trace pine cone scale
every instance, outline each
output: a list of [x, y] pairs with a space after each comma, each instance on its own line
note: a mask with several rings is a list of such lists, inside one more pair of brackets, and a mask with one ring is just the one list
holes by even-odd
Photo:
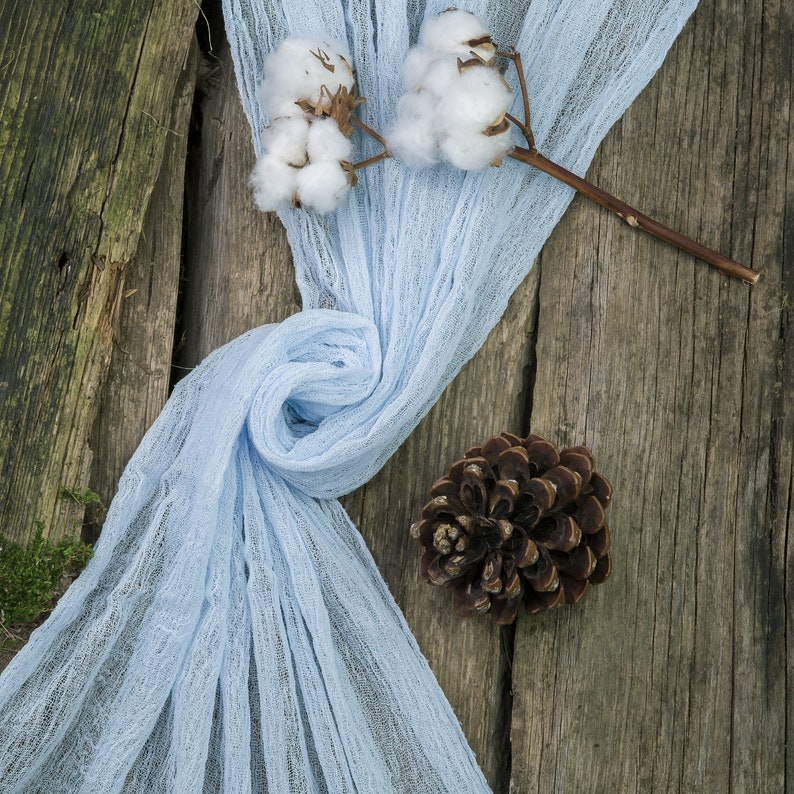
[[515, 556], [517, 568], [525, 568], [535, 563], [539, 556], [539, 551], [535, 542], [528, 538], [525, 538]]
[[578, 579], [563, 575], [561, 575], [561, 588], [564, 594], [565, 603], [570, 604], [578, 603], [588, 590], [590, 585], [589, 579]]
[[596, 533], [585, 536], [585, 542], [595, 555], [599, 559], [605, 555], [609, 550], [611, 546], [611, 537], [608, 525], [605, 522], [601, 529]]
[[592, 493], [583, 496], [580, 500], [576, 518], [582, 532], [586, 534], [593, 534], [599, 531], [602, 527], [606, 519], [605, 510], [601, 502]]

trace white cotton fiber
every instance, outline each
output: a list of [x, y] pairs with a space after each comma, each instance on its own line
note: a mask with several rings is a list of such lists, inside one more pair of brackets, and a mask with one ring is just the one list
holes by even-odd
[[425, 168], [434, 165], [439, 161], [438, 136], [435, 113], [435, 98], [426, 92], [404, 94], [399, 100], [397, 107], [397, 118], [388, 130], [386, 136], [389, 149], [393, 155], [413, 168]]
[[297, 187], [297, 176], [302, 169], [296, 169], [274, 155], [264, 154], [257, 161], [250, 177], [250, 183], [253, 189], [255, 203], [260, 210], [267, 212], [285, 209], [291, 206]]
[[495, 69], [481, 66], [466, 69], [444, 93], [438, 95], [437, 113], [439, 118], [443, 120], [443, 128], [452, 131], [460, 129], [472, 132], [481, 132], [501, 120], [508, 109], [512, 100], [512, 92]]
[[307, 119], [302, 117], [278, 118], [264, 131], [262, 138], [262, 145], [265, 152], [274, 156], [278, 159], [295, 167], [299, 167], [305, 164], [307, 159], [307, 145], [309, 133], [309, 123]]
[[428, 66], [426, 73], [421, 85], [421, 90], [432, 94], [440, 98], [455, 90], [461, 79], [457, 56], [453, 55], [434, 59]]
[[[305, 96], [307, 85], [304, 68], [295, 68], [304, 61], [308, 52], [305, 38], [294, 40], [289, 38], [283, 42], [279, 49], [272, 52], [264, 60], [263, 79], [257, 90], [257, 97], [266, 115], [272, 119], [291, 116], [300, 116], [303, 112], [296, 102]], [[300, 41], [300, 46], [294, 43]]]
[[321, 213], [327, 213], [335, 210], [347, 195], [350, 189], [347, 172], [343, 169], [339, 162], [323, 161], [309, 164], [297, 172], [297, 197], [303, 206]]
[[444, 138], [440, 144], [440, 149], [443, 159], [455, 167], [465, 170], [479, 171], [496, 164], [505, 156], [512, 146], [509, 132], [493, 136], [487, 136], [477, 133], [462, 133]]
[[352, 142], [341, 131], [337, 123], [332, 118], [324, 117], [313, 121], [308, 130], [307, 151], [310, 162], [330, 161], [350, 161], [352, 154]]
[[292, 37], [284, 40], [279, 47], [265, 58], [263, 80], [256, 94], [265, 112], [271, 119], [283, 116], [297, 116], [303, 112], [295, 103], [299, 100], [307, 100], [313, 104], [319, 103], [322, 90], [333, 95], [342, 85], [351, 90], [354, 84], [350, 55], [345, 44], [334, 40], [330, 41], [314, 37]]
[[452, 54], [464, 56], [473, 50], [479, 54], [487, 60], [493, 56], [493, 45], [483, 47], [481, 53], [476, 49], [469, 46], [467, 42], [491, 35], [489, 31], [482, 20], [470, 12], [460, 9], [450, 9], [438, 15], [426, 18], [420, 28], [419, 41], [419, 46], [428, 50], [434, 51], [437, 55]]
[[429, 68], [438, 55], [435, 51], [420, 47], [411, 47], [407, 53], [403, 64], [402, 79], [402, 83], [404, 91], [417, 91], [422, 88]]

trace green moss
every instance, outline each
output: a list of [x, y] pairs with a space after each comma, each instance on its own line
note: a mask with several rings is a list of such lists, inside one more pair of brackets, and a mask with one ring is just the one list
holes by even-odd
[[98, 494], [87, 487], [83, 492], [78, 489], [72, 489], [65, 486], [60, 486], [57, 493], [57, 497], [61, 499], [69, 499], [76, 503], [85, 507], [87, 511], [102, 511], [104, 507]]
[[92, 547], [75, 539], [64, 539], [54, 545], [43, 537], [43, 523], [36, 522], [34, 534], [26, 548], [0, 535], [0, 621], [5, 624], [28, 623], [35, 622], [52, 607], [56, 598], [72, 578], [82, 570], [93, 554]]

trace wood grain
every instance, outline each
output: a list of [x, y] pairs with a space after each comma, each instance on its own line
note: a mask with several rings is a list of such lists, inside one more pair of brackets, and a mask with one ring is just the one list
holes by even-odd
[[88, 1], [65, 4], [6, 2], [0, 6], [0, 218], [0, 249], [5, 257], [0, 274], [0, 488], [0, 518], [5, 536], [25, 541], [38, 519], [52, 538], [73, 533], [81, 518], [67, 502], [55, 500], [59, 485], [82, 489], [88, 485], [91, 457], [88, 441], [96, 411], [97, 393], [109, 360], [111, 337], [123, 288], [125, 267], [137, 249], [144, 213], [160, 168], [168, 132], [161, 120], [169, 118], [175, 88], [192, 38], [196, 7], [190, 0], [169, 3], [110, 1], [99, 6]]
[[[118, 327], [114, 329], [111, 363], [103, 382], [99, 407], [92, 431], [91, 445], [93, 454], [90, 484], [105, 505], [109, 505], [116, 491], [119, 477], [146, 431], [162, 410], [169, 394], [182, 253], [184, 186], [189, 124], [196, 84], [198, 47], [195, 41], [176, 88], [172, 110], [164, 125], [169, 129], [162, 165], [147, 211], [137, 252], [127, 267], [120, 303]], [[91, 541], [92, 527], [87, 526], [83, 534]]]
[[520, 792], [783, 791], [786, 778], [786, 563], [791, 504], [792, 383], [790, 341], [791, 232], [783, 227], [791, 204], [791, 8], [779, 3], [707, 1], [701, 4], [656, 78], [606, 140], [590, 171], [592, 180], [661, 219], [763, 272], [754, 289], [725, 278], [686, 255], [629, 234], [604, 212], [577, 199], [543, 251], [532, 427], [565, 443], [585, 441], [616, 488], [610, 520], [616, 573], [577, 608], [518, 623], [514, 661], [513, 790]]
[[282, 320], [300, 308], [289, 247], [283, 227], [275, 216], [261, 213], [253, 205], [248, 180], [255, 161], [250, 127], [242, 108], [228, 46], [217, 33], [218, 51], [210, 56], [205, 65], [204, 93], [200, 106], [200, 132], [191, 148], [187, 167], [185, 233], [185, 276], [181, 349], [176, 356], [182, 373], [197, 365], [208, 353], [253, 327]]

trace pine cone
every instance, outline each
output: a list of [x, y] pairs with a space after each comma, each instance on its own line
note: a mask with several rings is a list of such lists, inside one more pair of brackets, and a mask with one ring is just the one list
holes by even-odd
[[423, 507], [419, 521], [411, 525], [411, 535], [424, 547], [419, 570], [423, 580], [453, 590], [455, 612], [465, 617], [488, 612], [497, 624], [511, 624], [522, 600], [529, 614], [580, 600], [591, 584], [603, 583], [611, 572], [610, 533], [604, 514], [613, 494], [609, 481], [594, 470], [594, 458], [588, 447], [578, 446], [558, 451], [552, 443], [532, 433], [524, 440], [507, 432], [467, 451], [430, 489], [431, 500]]

